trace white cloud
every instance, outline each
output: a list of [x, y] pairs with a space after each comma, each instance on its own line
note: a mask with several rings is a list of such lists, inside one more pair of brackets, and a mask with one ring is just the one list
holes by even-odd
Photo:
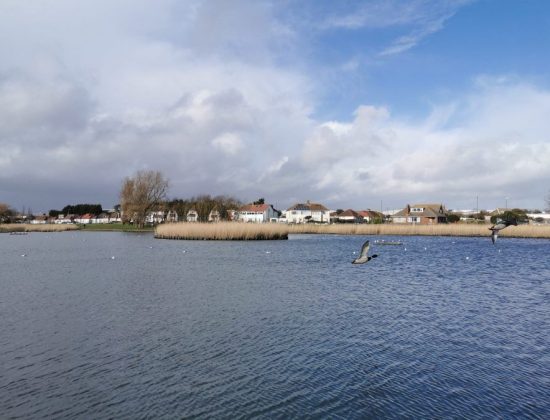
[[[359, 105], [349, 121], [316, 121], [312, 116], [316, 106], [312, 92], [317, 75], [279, 63], [281, 47], [295, 34], [272, 16], [268, 3], [238, 3], [229, 12], [224, 3], [162, 1], [80, 2], [77, 8], [72, 1], [23, 2], [7, 0], [0, 6], [0, 200], [45, 210], [78, 202], [100, 202], [109, 206], [116, 202], [121, 179], [141, 168], [161, 169], [171, 180], [173, 196], [189, 196], [201, 193], [234, 194], [245, 200], [263, 196], [283, 206], [308, 198], [339, 207], [366, 207], [382, 199], [397, 206], [407, 201], [442, 200], [459, 205], [475, 194], [487, 198], [487, 206], [496, 205], [499, 197], [507, 196], [532, 205], [547, 192], [550, 176], [549, 126], [550, 92], [534, 85], [512, 79], [479, 78], [470, 92], [450, 103], [436, 105], [430, 115], [417, 121], [393, 115], [389, 106]], [[215, 23], [221, 32], [205, 37]], [[400, 20], [414, 20], [412, 11]], [[22, 26], [29, 29], [24, 38], [20, 36]]]
[[542, 202], [544, 190], [550, 185], [550, 144], [546, 134], [550, 129], [550, 92], [524, 83], [501, 84], [497, 82], [489, 82], [464, 96], [451, 105], [436, 106], [432, 114], [423, 120], [413, 122], [390, 116], [386, 108], [360, 107], [351, 123], [320, 124], [314, 134], [305, 142], [303, 159], [308, 168], [313, 168], [310, 179], [316, 189], [334, 199], [349, 202], [371, 201], [379, 196], [394, 202], [397, 196], [403, 201], [443, 201], [465, 206], [473, 195], [482, 196], [488, 206], [496, 206], [505, 195], [515, 197], [518, 206], [535, 206], [533, 191], [537, 191]]
[[235, 155], [241, 151], [244, 147], [243, 143], [239, 136], [232, 133], [225, 133], [212, 140], [212, 144], [217, 148], [229, 155]]

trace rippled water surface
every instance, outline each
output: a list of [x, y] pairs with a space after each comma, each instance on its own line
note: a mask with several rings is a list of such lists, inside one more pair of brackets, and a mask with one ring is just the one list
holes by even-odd
[[2, 418], [142, 418], [146, 417], [253, 418], [325, 417], [332, 418], [550, 418], [550, 241], [500, 238], [495, 247], [488, 238], [403, 237], [404, 246], [371, 246], [380, 257], [364, 265], [350, 265], [365, 238], [349, 236], [292, 236], [289, 241], [261, 242], [200, 242], [154, 240], [151, 235], [79, 232], [54, 234], [0, 235], [0, 411]]

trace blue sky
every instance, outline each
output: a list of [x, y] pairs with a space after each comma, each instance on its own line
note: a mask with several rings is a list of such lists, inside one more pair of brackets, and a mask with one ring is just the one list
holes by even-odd
[[314, 200], [333, 208], [395, 208], [418, 202], [442, 202], [450, 208], [472, 208], [478, 199], [481, 208], [502, 206], [542, 208], [550, 187], [550, 52], [550, 3], [539, 1], [478, 0], [256, 1], [188, 0], [94, 0], [2, 0], [0, 8], [0, 202], [41, 211], [76, 203], [116, 204], [122, 179], [140, 169], [162, 170], [171, 181], [170, 197], [188, 197], [199, 194], [229, 194], [248, 202], [263, 197], [283, 209], [297, 201]]

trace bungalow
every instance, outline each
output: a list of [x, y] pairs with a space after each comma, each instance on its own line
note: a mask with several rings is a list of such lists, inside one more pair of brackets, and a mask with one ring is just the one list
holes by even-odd
[[59, 214], [57, 219], [56, 219], [54, 223], [57, 224], [70, 224], [75, 223], [75, 220], [77, 216], [73, 214], [66, 214], [68, 215]]
[[77, 216], [74, 220], [74, 222], [80, 224], [91, 224], [93, 219], [95, 219], [95, 216], [91, 214], [88, 213], [83, 215]]
[[405, 208], [391, 216], [392, 222], [398, 224], [418, 224], [427, 225], [447, 222], [447, 212], [443, 204], [415, 204], [413, 205], [407, 205]]
[[32, 224], [46, 224], [48, 219], [48, 216], [44, 215], [37, 215], [39, 216], [35, 216], [30, 222]]
[[108, 213], [104, 212], [101, 212], [93, 221], [93, 223], [98, 224], [108, 224], [109, 222], [109, 217]]
[[198, 222], [199, 218], [198, 212], [194, 209], [190, 209], [187, 213], [186, 218], [187, 222]]
[[362, 216], [357, 212], [351, 209], [349, 209], [342, 212], [336, 216], [336, 220], [340, 223], [364, 223], [364, 220]]
[[265, 223], [277, 218], [280, 216], [280, 212], [274, 208], [271, 204], [248, 204], [239, 208], [236, 213], [236, 220], [243, 222]]
[[364, 210], [358, 211], [359, 215], [362, 217], [365, 222], [370, 223], [377, 222], [379, 223], [384, 222], [385, 218], [384, 214], [380, 212], [367, 209], [369, 210]]
[[285, 216], [288, 223], [304, 223], [311, 221], [321, 223], [330, 223], [330, 210], [321, 204], [315, 203], [311, 203], [309, 200], [305, 203], [299, 203], [295, 204], [285, 211]]

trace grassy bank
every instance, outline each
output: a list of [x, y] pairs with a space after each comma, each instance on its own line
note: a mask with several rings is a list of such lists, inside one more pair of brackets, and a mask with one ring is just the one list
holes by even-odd
[[0, 224], [0, 233], [23, 232], [60, 232], [78, 230], [78, 226], [70, 224], [56, 225], [58, 224]]
[[288, 229], [287, 225], [277, 224], [236, 223], [231, 222], [222, 222], [218, 223], [181, 223], [158, 225], [155, 231], [155, 237], [162, 239], [210, 240], [275, 240], [288, 238]]
[[[296, 225], [240, 223], [223, 222], [221, 223], [187, 223], [167, 224], [158, 226], [155, 231], [155, 237], [163, 239], [181, 239], [244, 240], [267, 239], [286, 239], [289, 234], [329, 234], [352, 235], [365, 235], [374, 236], [379, 235], [412, 236], [460, 236], [471, 237], [490, 236], [489, 224], [447, 224], [427, 226], [423, 225], [396, 225], [388, 224], [378, 225], [364, 224], [360, 225], [350, 224], [317, 225], [311, 224]], [[500, 236], [507, 237], [532, 238], [550, 238], [550, 226], [521, 225], [508, 227], [501, 232]]]
[[136, 226], [128, 224], [116, 223], [110, 223], [108, 224], [91, 224], [79, 225], [82, 230], [87, 231], [111, 231], [134, 232], [153, 232], [155, 228], [151, 227], [146, 227], [140, 228]]

